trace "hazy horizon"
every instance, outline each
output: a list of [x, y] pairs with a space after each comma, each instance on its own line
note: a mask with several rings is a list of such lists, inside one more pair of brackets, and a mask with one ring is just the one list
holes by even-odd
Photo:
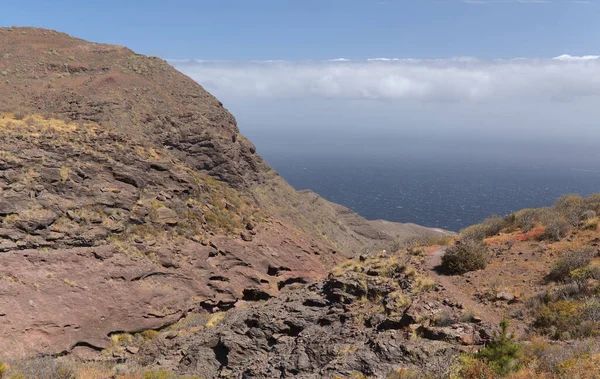
[[257, 145], [259, 153], [301, 154], [305, 152], [325, 157], [352, 154], [378, 157], [427, 159], [464, 160], [591, 169], [600, 169], [600, 154], [596, 148], [600, 142], [600, 130], [596, 126], [600, 113], [597, 103], [600, 98], [600, 59], [596, 56], [575, 57], [564, 55], [550, 59], [481, 60], [474, 58], [427, 60], [403, 59], [399, 60], [282, 62], [225, 62], [191, 61], [171, 62], [180, 70], [189, 75], [220, 99], [236, 117], [241, 131]]
[[237, 119], [240, 129], [257, 147], [257, 151], [289, 182], [298, 189], [311, 189], [328, 199], [349, 207], [366, 218], [415, 223], [454, 230], [476, 223], [493, 214], [505, 214], [522, 208], [548, 206], [565, 193], [589, 194], [600, 190], [600, 130], [596, 126], [600, 113], [597, 103], [600, 99], [600, 58], [596, 56], [575, 56], [561, 55], [554, 58], [491, 60], [464, 57], [433, 60], [408, 59], [344, 60], [289, 62], [273, 61], [245, 62], [178, 61], [172, 63], [218, 97]]

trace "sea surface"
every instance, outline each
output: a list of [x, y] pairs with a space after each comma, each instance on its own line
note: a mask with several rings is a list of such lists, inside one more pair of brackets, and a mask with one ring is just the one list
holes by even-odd
[[569, 167], [553, 168], [520, 164], [476, 163], [440, 160], [436, 161], [422, 160], [358, 157], [347, 155], [343, 157], [304, 154], [284, 154], [274, 151], [262, 151], [263, 156], [295, 189], [311, 189], [327, 199], [346, 206], [367, 219], [383, 219], [400, 222], [408, 222], [455, 231], [476, 223], [494, 214], [503, 215], [524, 208], [548, 206], [563, 194], [576, 193], [586, 196], [600, 191], [600, 171]]

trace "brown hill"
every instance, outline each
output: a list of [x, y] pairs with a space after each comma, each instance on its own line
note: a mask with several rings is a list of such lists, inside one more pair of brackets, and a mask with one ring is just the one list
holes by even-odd
[[346, 209], [309, 192], [296, 192], [256, 154], [254, 146], [240, 134], [234, 118], [210, 93], [160, 59], [141, 56], [124, 47], [91, 43], [49, 30], [29, 28], [0, 28], [0, 251], [0, 353], [11, 357], [64, 353], [76, 350], [100, 350], [110, 345], [110, 336], [118, 332], [134, 332], [167, 326], [190, 312], [212, 312], [275, 296], [286, 286], [323, 279], [330, 267], [369, 248], [385, 245], [396, 238]]

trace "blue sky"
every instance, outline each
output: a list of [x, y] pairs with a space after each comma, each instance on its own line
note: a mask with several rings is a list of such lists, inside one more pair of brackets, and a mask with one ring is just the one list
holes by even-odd
[[4, 1], [0, 15], [0, 25], [39, 26], [59, 30], [88, 40], [125, 45], [140, 53], [162, 57], [217, 96], [237, 118], [241, 131], [253, 141], [264, 156], [295, 153], [299, 156], [325, 154], [409, 154], [413, 157], [443, 155], [442, 160], [467, 153], [470, 159], [546, 165], [572, 165], [600, 170], [600, 128], [600, 7], [599, 0], [197, 0], [118, 0], [29, 0], [26, 7], [19, 1]]
[[383, 57], [439, 58], [459, 56], [474, 56], [482, 58], [551, 57], [566, 53], [573, 55], [593, 54], [598, 48], [600, 39], [600, 6], [596, 0], [582, 1], [552, 0], [469, 0], [279, 0], [101, 0], [28, 0], [26, 6], [20, 1], [3, 1], [0, 23], [5, 26], [19, 25], [38, 26], [56, 29], [86, 39], [125, 45], [141, 53], [168, 58], [197, 58], [211, 60], [322, 60], [342, 57], [356, 59]]

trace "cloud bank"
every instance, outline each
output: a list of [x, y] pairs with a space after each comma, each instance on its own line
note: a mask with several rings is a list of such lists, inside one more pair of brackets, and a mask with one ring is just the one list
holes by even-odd
[[562, 55], [552, 59], [519, 59], [487, 61], [469, 57], [433, 60], [380, 58], [358, 61], [341, 58], [325, 61], [288, 62], [284, 61], [226, 62], [191, 60], [170, 62], [178, 69], [191, 77], [217, 96], [227, 98], [296, 99], [303, 98], [354, 99], [387, 102], [460, 103], [472, 103], [506, 101], [553, 102], [569, 102], [584, 98], [600, 97], [600, 57]]

